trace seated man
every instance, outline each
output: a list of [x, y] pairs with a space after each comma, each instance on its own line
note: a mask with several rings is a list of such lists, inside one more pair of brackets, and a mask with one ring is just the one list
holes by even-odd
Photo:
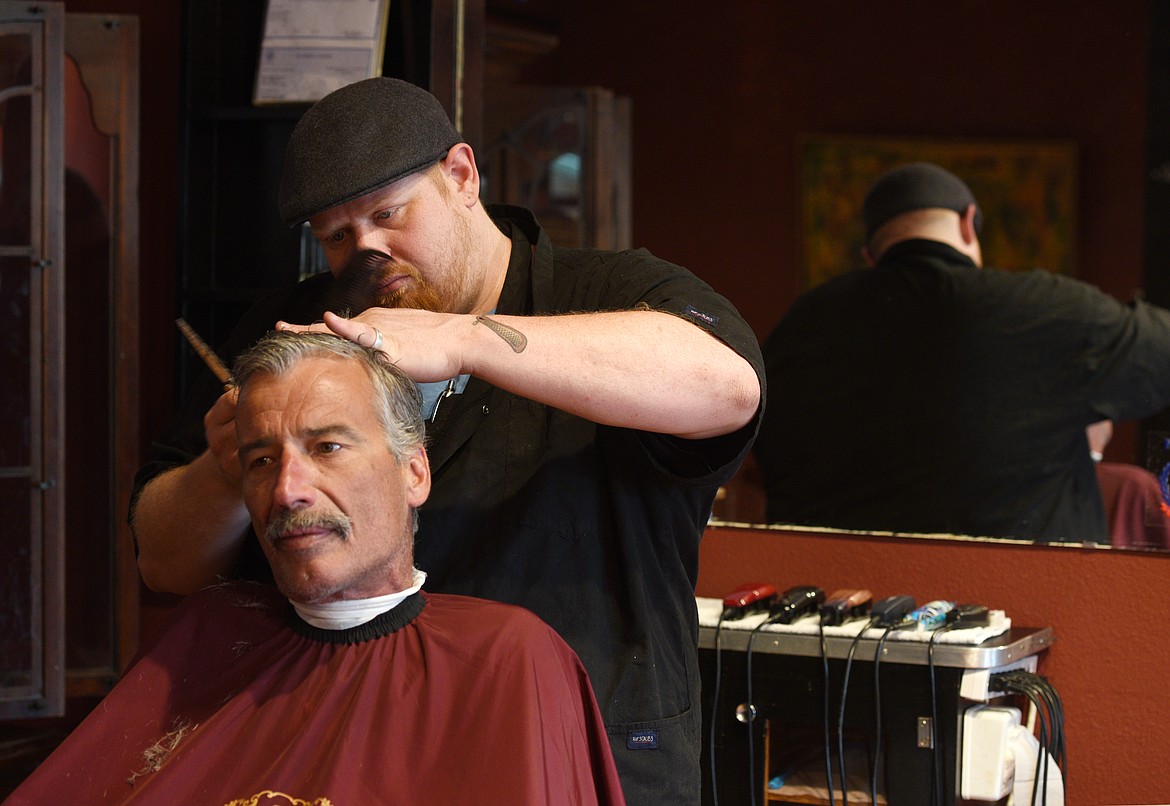
[[238, 359], [234, 376], [239, 389], [236, 415], [245, 501], [279, 590], [252, 582], [212, 586], [183, 600], [160, 639], [141, 653], [112, 692], [12, 796], [11, 804], [80, 803], [321, 804], [454, 803], [562, 804], [625, 803], [600, 714], [581, 661], [550, 627], [522, 608], [465, 597], [420, 592], [426, 575], [412, 566], [415, 510], [429, 495], [430, 474], [416, 385], [376, 353], [333, 335], [274, 333]]

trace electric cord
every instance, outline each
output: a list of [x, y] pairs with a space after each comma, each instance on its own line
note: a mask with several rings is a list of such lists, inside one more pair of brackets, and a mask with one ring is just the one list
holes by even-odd
[[829, 806], [835, 806], [831, 753], [830, 718], [830, 679], [827, 647], [823, 621], [820, 621], [818, 626], [820, 650], [823, 670], [823, 709], [825, 766], [827, 790]]
[[1036, 688], [1030, 681], [1022, 680], [1017, 680], [1012, 687], [1017, 693], [1022, 693], [1030, 699], [1039, 729], [1039, 743], [1041, 747], [1041, 751], [1037, 756], [1033, 780], [1031, 803], [1035, 805], [1037, 792], [1041, 789], [1040, 782], [1044, 781], [1042, 802], [1047, 803], [1047, 784], [1048, 772], [1047, 761], [1050, 755], [1047, 751], [1050, 747], [1050, 723], [1038, 699], [1041, 696]]
[[1047, 803], [1047, 796], [1048, 760], [1051, 754], [1046, 752], [1050, 745], [1049, 738], [1049, 721], [1038, 701], [1038, 695], [1034, 687], [1029, 683], [1021, 682], [1016, 685], [1016, 690], [1029, 698], [1033, 705], [1039, 726], [1039, 743], [1042, 751], [1037, 755], [1033, 778], [1033, 786], [1031, 798], [1031, 805], [1035, 806], [1037, 793], [1041, 789], [1040, 782], [1043, 781], [1043, 793], [1042, 803]]
[[880, 670], [885, 644], [893, 631], [917, 627], [918, 621], [908, 619], [908, 615], [914, 608], [914, 601], [910, 596], [896, 595], [887, 598], [873, 606], [874, 615], [866, 629], [873, 627], [884, 627], [875, 648], [873, 661], [874, 747], [870, 762], [870, 802], [875, 805], [878, 801], [878, 780], [882, 769], [881, 762], [883, 729], [881, 709], [881, 691]]
[[756, 786], [754, 764], [754, 722], [756, 712], [754, 706], [753, 693], [752, 650], [755, 637], [764, 626], [774, 623], [782, 616], [778, 614], [765, 619], [749, 632], [746, 650], [746, 689], [749, 721], [748, 726], [748, 758], [749, 790], [751, 794], [751, 806], [756, 806]]
[[945, 804], [943, 793], [944, 780], [942, 766], [943, 755], [939, 727], [935, 657], [935, 646], [940, 634], [953, 630], [963, 630], [987, 624], [989, 611], [986, 606], [975, 604], [956, 605], [948, 603], [945, 611], [945, 622], [934, 627], [928, 643], [928, 660], [931, 706], [931, 722], [930, 727], [934, 786], [932, 788], [932, 802], [939, 806]]
[[1062, 770], [1065, 766], [1064, 726], [1063, 707], [1057, 692], [1047, 681], [1030, 673], [1023, 673], [1015, 678], [1025, 681], [1027, 685], [1034, 689], [1047, 711], [1052, 738], [1048, 746], [1050, 753]]
[[871, 619], [854, 638], [848, 651], [843, 678], [837, 725], [838, 761], [842, 787], [842, 804], [848, 804], [846, 759], [845, 758], [844, 725], [846, 706], [852, 663], [857, 648], [866, 630], [875, 624], [878, 619]]
[[1035, 806], [1037, 793], [1041, 789], [1040, 782], [1043, 781], [1043, 793], [1042, 804], [1047, 802], [1048, 761], [1051, 754], [1044, 751], [1050, 747], [1051, 725], [1049, 718], [1040, 706], [1038, 700], [1039, 694], [1031, 684], [1020, 686], [1033, 704], [1039, 725], [1039, 742], [1043, 752], [1038, 754], [1034, 774], [1031, 804]]
[[938, 711], [936, 677], [934, 654], [936, 640], [940, 634], [952, 628], [952, 624], [944, 624], [934, 630], [928, 643], [928, 662], [931, 704], [931, 741], [934, 785], [932, 789], [932, 802], [938, 806], [943, 806], [944, 802], [942, 791], [943, 785], [942, 776], [941, 751], [938, 727]]
[[715, 740], [721, 681], [721, 655], [720, 636], [722, 624], [728, 611], [725, 607], [721, 612], [717, 622], [714, 637], [714, 654], [715, 670], [713, 686], [710, 722], [708, 729], [710, 778], [713, 806], [718, 806], [719, 802], [716, 765]]
[[1063, 780], [1067, 780], [1067, 761], [1065, 752], [1063, 704], [1058, 693], [1045, 678], [1024, 670], [1014, 670], [990, 675], [989, 690], [1020, 694], [1029, 699], [1038, 724], [1040, 749], [1035, 766], [1031, 803], [1035, 806], [1038, 792], [1043, 791], [1041, 803], [1046, 804], [1048, 791], [1049, 763], [1056, 763]]
[[876, 805], [879, 775], [881, 768], [881, 760], [883, 728], [881, 710], [881, 702], [880, 665], [885, 643], [889, 637], [894, 631], [916, 627], [917, 622], [903, 622], [898, 624], [887, 626], [878, 640], [875, 650], [873, 665], [874, 687], [875, 743], [870, 776], [870, 787], [871, 803]]
[[[1041, 788], [1038, 782], [1043, 781], [1043, 794], [1042, 803], [1047, 804], [1047, 786], [1049, 753], [1042, 750], [1038, 755], [1033, 780], [1033, 786], [1031, 798], [1031, 805], [1035, 806], [1037, 791]], [[1045, 718], [1037, 711], [1040, 727], [1039, 741], [1042, 748], [1046, 748], [1049, 743], [1049, 735], [1048, 724]]]
[[878, 646], [874, 650], [874, 757], [872, 769], [869, 770], [869, 802], [875, 806], [878, 802], [878, 775], [881, 767], [881, 651], [890, 635], [898, 627], [887, 627], [878, 640]]

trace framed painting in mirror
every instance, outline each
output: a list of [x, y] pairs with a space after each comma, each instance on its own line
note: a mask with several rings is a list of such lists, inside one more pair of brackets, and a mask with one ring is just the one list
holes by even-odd
[[808, 135], [798, 141], [799, 206], [801, 241], [801, 265], [805, 266], [804, 287], [809, 289], [837, 275], [860, 267], [864, 233], [861, 210], [866, 191], [881, 173], [903, 163], [922, 161], [937, 163], [965, 180], [980, 203], [986, 223], [980, 238], [987, 264], [1010, 270], [1042, 268], [1072, 276], [1076, 275], [1077, 152], [1073, 143], [1060, 141], [1003, 141]]

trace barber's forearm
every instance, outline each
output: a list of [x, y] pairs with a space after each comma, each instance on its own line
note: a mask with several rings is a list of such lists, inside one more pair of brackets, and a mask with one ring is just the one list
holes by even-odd
[[[463, 352], [464, 369], [504, 389], [604, 424], [671, 434], [686, 438], [712, 437], [732, 432], [752, 420], [760, 402], [760, 383], [750, 364], [728, 346], [701, 329], [671, 314], [651, 311], [630, 311], [543, 317], [491, 316], [497, 326], [494, 330], [483, 323], [474, 327]], [[523, 349], [517, 350], [518, 338], [506, 339], [502, 328], [524, 336]]]
[[138, 563], [141, 576], [149, 589], [161, 592], [187, 594], [214, 583], [231, 574], [236, 567], [250, 520], [238, 489], [233, 488], [216, 469], [214, 459], [206, 452], [189, 464], [171, 470], [153, 479], [141, 492], [134, 511], [133, 531], [138, 544]]

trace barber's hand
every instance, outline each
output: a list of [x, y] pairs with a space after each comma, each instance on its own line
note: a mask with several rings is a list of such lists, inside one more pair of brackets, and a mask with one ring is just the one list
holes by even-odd
[[205, 433], [209, 452], [215, 460], [216, 465], [230, 486], [239, 488], [242, 484], [242, 472], [238, 454], [238, 444], [235, 421], [236, 406], [238, 399], [238, 389], [232, 387], [222, 394], [204, 417]]
[[298, 332], [331, 332], [365, 347], [374, 348], [385, 354], [389, 360], [417, 382], [443, 381], [464, 372], [460, 358], [459, 339], [462, 330], [470, 328], [471, 317], [413, 309], [370, 308], [352, 319], [347, 319], [326, 311], [324, 315], [324, 324], [296, 325], [281, 321], [276, 324], [276, 329]]

